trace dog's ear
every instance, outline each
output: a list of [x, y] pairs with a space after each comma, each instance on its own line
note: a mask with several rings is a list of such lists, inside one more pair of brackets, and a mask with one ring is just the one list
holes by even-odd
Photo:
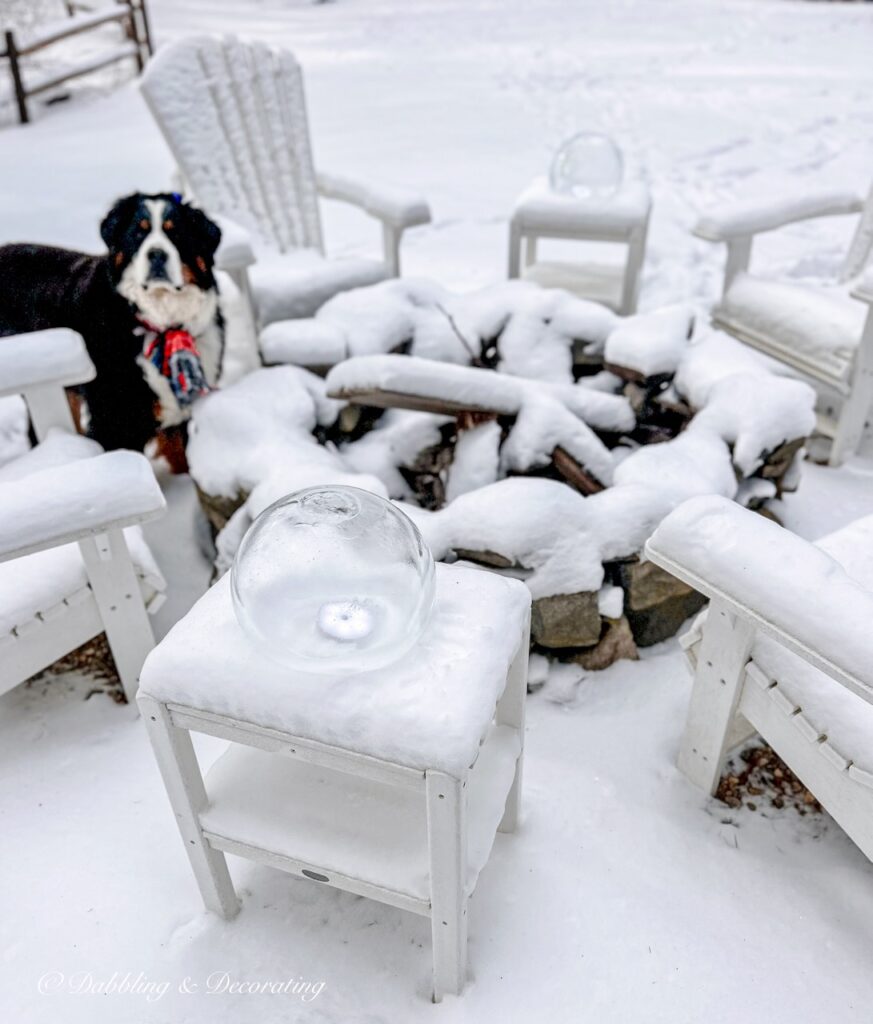
[[104, 218], [100, 227], [101, 237], [110, 251], [116, 250], [122, 235], [130, 224], [143, 198], [142, 193], [135, 193], [118, 200]]
[[198, 240], [203, 239], [206, 246], [206, 251], [203, 255], [214, 256], [221, 239], [221, 229], [209, 217], [196, 207], [186, 205], [186, 211], [188, 215], [192, 236]]

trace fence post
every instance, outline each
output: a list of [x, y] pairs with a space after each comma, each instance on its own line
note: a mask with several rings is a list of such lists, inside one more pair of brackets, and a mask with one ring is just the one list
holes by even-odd
[[16, 101], [18, 109], [20, 123], [29, 123], [29, 118], [26, 101], [26, 95], [22, 81], [17, 49], [15, 44], [14, 35], [11, 30], [5, 30], [6, 52], [9, 61]]

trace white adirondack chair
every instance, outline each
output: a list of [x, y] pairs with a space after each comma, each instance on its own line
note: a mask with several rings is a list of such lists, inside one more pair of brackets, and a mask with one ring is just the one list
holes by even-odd
[[[335, 293], [400, 275], [400, 241], [405, 230], [431, 220], [427, 201], [403, 190], [376, 188], [338, 176], [315, 173], [301, 70], [292, 53], [233, 38], [189, 37], [159, 49], [140, 80], [141, 92], [176, 161], [187, 188], [208, 213], [236, 223], [237, 229], [222, 224], [226, 237], [217, 257], [219, 264], [253, 300], [258, 324], [310, 316]], [[318, 195], [354, 204], [382, 223], [383, 260], [325, 259]]]
[[[873, 399], [873, 279], [856, 286], [873, 249], [873, 187], [865, 200], [854, 193], [834, 190], [803, 197], [739, 203], [703, 214], [693, 232], [702, 239], [726, 244], [727, 256], [722, 297], [713, 311], [713, 322], [745, 343], [786, 364], [825, 388], [818, 431], [833, 439], [829, 462], [836, 466], [857, 449]], [[805, 219], [858, 213], [862, 214], [838, 281], [830, 287], [815, 287], [752, 275], [749, 271], [752, 243], [755, 236]], [[835, 392], [839, 409], [836, 415], [830, 414]]]
[[79, 335], [64, 329], [0, 339], [0, 395], [23, 394], [39, 444], [28, 452], [0, 466], [0, 694], [7, 691], [105, 630], [129, 702], [136, 694], [141, 666], [154, 641], [147, 611], [155, 611], [163, 599], [165, 583], [136, 525], [164, 514], [165, 503], [148, 461], [140, 454], [127, 451], [103, 453], [98, 444], [76, 434], [63, 387], [91, 379], [95, 372]]
[[645, 551], [651, 560], [710, 598], [709, 610], [682, 641], [695, 668], [691, 700], [679, 757], [679, 768], [697, 785], [712, 794], [717, 788], [724, 761], [730, 750], [757, 732], [769, 743], [871, 860], [873, 856], [873, 619], [873, 515], [861, 519], [813, 545], [760, 516], [722, 498], [697, 498], [685, 503], [667, 517], [649, 541]]

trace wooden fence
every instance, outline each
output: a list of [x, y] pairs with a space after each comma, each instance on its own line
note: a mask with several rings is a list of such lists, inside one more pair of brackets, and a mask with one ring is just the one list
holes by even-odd
[[[142, 71], [145, 62], [153, 51], [145, 0], [125, 0], [97, 6], [72, 0], [66, 0], [65, 4], [69, 17], [24, 38], [17, 38], [13, 30], [5, 30], [5, 49], [0, 56], [8, 61], [20, 123], [29, 122], [28, 100], [69, 80], [91, 73], [111, 64], [129, 58], [135, 61], [138, 71]], [[64, 39], [90, 31], [101, 25], [114, 22], [120, 24], [124, 30], [126, 41], [115, 47], [69, 68], [64, 72], [34, 81], [28, 77], [26, 82], [23, 73], [22, 60]]]

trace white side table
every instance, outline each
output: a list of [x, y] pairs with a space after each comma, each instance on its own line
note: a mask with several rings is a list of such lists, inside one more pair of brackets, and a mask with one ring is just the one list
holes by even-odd
[[[545, 178], [539, 178], [517, 199], [510, 223], [509, 244], [509, 278], [523, 277], [546, 287], [562, 288], [582, 297], [600, 302], [625, 316], [635, 312], [651, 207], [651, 199], [647, 187], [637, 181], [622, 186], [615, 195], [601, 199], [581, 199], [552, 192]], [[571, 262], [537, 260], [537, 242], [543, 238], [618, 243], [626, 245], [626, 257], [623, 265], [587, 261]]]
[[[389, 668], [348, 677], [295, 675], [255, 649], [235, 621], [227, 576], [217, 583], [152, 652], [143, 671], [138, 701], [205, 906], [229, 919], [239, 908], [224, 854], [231, 853], [432, 918], [434, 999], [462, 990], [466, 974], [467, 902], [488, 859], [496, 832], [515, 830], [520, 795], [531, 598], [523, 583], [480, 570], [438, 565], [436, 609], [421, 641], [408, 655]], [[189, 732], [197, 731], [233, 741], [203, 779]]]

